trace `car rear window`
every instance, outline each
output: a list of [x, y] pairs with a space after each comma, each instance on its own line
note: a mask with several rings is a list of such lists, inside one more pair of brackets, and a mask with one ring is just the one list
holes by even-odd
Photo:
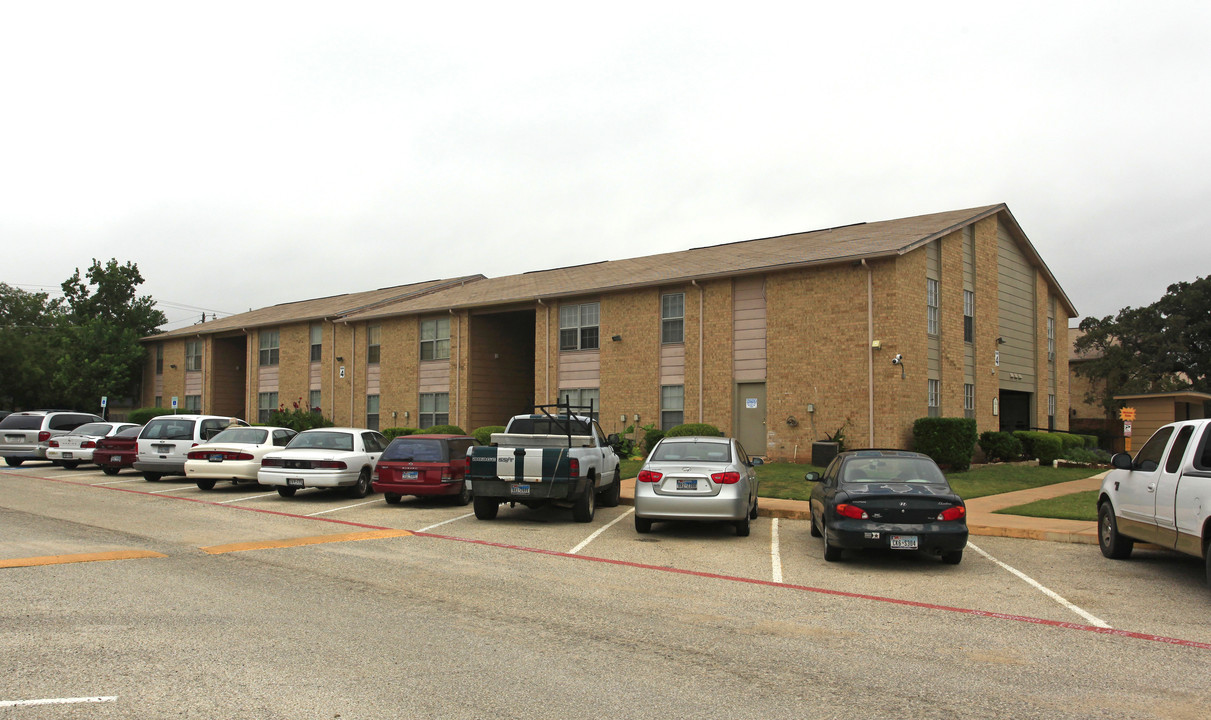
[[593, 435], [592, 431], [587, 422], [576, 419], [570, 421], [562, 419], [534, 418], [517, 418], [512, 420], [508, 428], [508, 433], [543, 435], [569, 435], [569, 423], [571, 435]]
[[111, 430], [112, 426], [110, 423], [90, 423], [79, 426], [69, 434], [78, 435], [105, 436]]
[[257, 444], [261, 444], [265, 443], [268, 437], [268, 431], [264, 429], [236, 427], [221, 431], [208, 441], [212, 443]]
[[731, 462], [732, 458], [729, 444], [714, 442], [701, 443], [695, 442], [663, 442], [656, 448], [651, 459], [655, 461], [684, 462], [715, 462], [726, 463]]
[[133, 426], [124, 429], [115, 434], [113, 437], [120, 437], [124, 438], [137, 437], [142, 430], [142, 426]]
[[287, 449], [322, 449], [344, 451], [352, 451], [354, 436], [345, 432], [319, 431], [307, 431], [299, 434], [287, 445]]
[[175, 419], [153, 419], [147, 423], [139, 437], [143, 439], [188, 440], [193, 439], [195, 420]]
[[427, 462], [447, 462], [445, 441], [436, 439], [414, 439], [406, 437], [400, 437], [393, 440], [381, 456], [379, 460], [396, 461]]
[[845, 463], [841, 475], [841, 482], [869, 483], [874, 482], [916, 483], [933, 484], [946, 483], [945, 477], [935, 463], [927, 459], [911, 458], [854, 458]]
[[42, 422], [44, 416], [10, 415], [0, 421], [0, 430], [4, 429], [23, 430], [40, 429]]

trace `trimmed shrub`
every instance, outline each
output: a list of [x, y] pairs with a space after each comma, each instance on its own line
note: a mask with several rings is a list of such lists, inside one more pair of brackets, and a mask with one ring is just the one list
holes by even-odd
[[1099, 442], [1099, 438], [1095, 435], [1080, 435], [1080, 437], [1084, 439], [1085, 443], [1084, 447], [1092, 449], [1098, 448]]
[[419, 431], [414, 434], [441, 434], [466, 435], [466, 432], [458, 426], [452, 425], [436, 425]]
[[283, 407], [271, 412], [265, 425], [269, 426], [289, 428], [298, 432], [310, 429], [335, 426], [333, 422], [324, 418], [320, 412], [297, 407], [288, 411]]
[[651, 427], [645, 428], [643, 447], [644, 455], [650, 454], [652, 450], [659, 441], [665, 437], [665, 432], [659, 428]]
[[722, 435], [718, 428], [712, 425], [703, 423], [692, 423], [675, 426], [664, 433], [664, 437], [703, 436], [712, 436], [717, 437]]
[[1020, 459], [1023, 454], [1023, 446], [1020, 440], [1008, 432], [987, 431], [980, 434], [978, 442], [989, 461], [999, 461], [1012, 462]]
[[1083, 447], [1070, 450], [1064, 452], [1062, 459], [1078, 463], [1093, 464], [1109, 464], [1110, 458], [1110, 454], [1099, 448], [1090, 448]]
[[385, 428], [380, 432], [389, 440], [393, 439], [396, 437], [416, 434], [420, 431], [415, 428], [399, 427]]
[[130, 412], [127, 419], [128, 422], [141, 425], [145, 424], [151, 419], [155, 417], [170, 414], [174, 411], [169, 408], [153, 407], [137, 408]]
[[1036, 439], [1044, 434], [1036, 431], [1015, 431], [1011, 434], [1020, 441], [1023, 447], [1023, 456], [1027, 458], [1037, 458], [1034, 446]]
[[975, 419], [964, 418], [938, 418], [926, 417], [917, 419], [913, 426], [914, 449], [918, 452], [928, 455], [941, 467], [962, 472], [970, 467], [977, 438]]
[[501, 433], [505, 431], [505, 426], [483, 426], [472, 431], [471, 435], [475, 438], [478, 443], [482, 445], [489, 445], [491, 441], [491, 435], [494, 433]]
[[1063, 432], [1051, 434], [1060, 438], [1064, 452], [1077, 448], [1084, 447], [1085, 442], [1082, 436]]
[[1036, 433], [1037, 437], [1034, 440], [1033, 447], [1035, 456], [1037, 457], [1040, 465], [1050, 465], [1063, 454], [1063, 445], [1061, 439], [1054, 434], [1042, 433]]

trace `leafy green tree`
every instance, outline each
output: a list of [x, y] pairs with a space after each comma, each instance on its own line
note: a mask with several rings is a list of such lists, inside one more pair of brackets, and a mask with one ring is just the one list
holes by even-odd
[[1114, 395], [1166, 392], [1190, 389], [1202, 392], [1211, 391], [1208, 365], [1211, 361], [1211, 276], [1193, 281], [1171, 284], [1162, 298], [1153, 304], [1138, 308], [1126, 307], [1114, 316], [1084, 319], [1079, 326], [1085, 334], [1074, 343], [1078, 351], [1090, 353], [1094, 357], [1076, 368], [1076, 373], [1097, 381], [1105, 389], [1101, 397], [1092, 395], [1085, 399], [1090, 402], [1101, 402], [1108, 411], [1117, 408]]
[[52, 378], [52, 388], [63, 405], [82, 409], [97, 408], [101, 396], [121, 397], [136, 395], [145, 353], [138, 339], [151, 334], [166, 321], [164, 314], [155, 308], [155, 300], [149, 296], [136, 296], [137, 288], [144, 280], [135, 264], [128, 262], [121, 266], [113, 258], [103, 265], [95, 258], [83, 279], [78, 269], [62, 286], [65, 304], [56, 338], [57, 351]]
[[0, 282], [0, 409], [27, 409], [55, 404], [49, 380], [53, 366], [52, 338], [58, 323], [60, 301], [50, 299], [47, 293], [31, 293]]

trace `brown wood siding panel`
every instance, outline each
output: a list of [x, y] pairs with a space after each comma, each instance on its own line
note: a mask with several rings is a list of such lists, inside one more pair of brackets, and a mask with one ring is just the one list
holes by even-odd
[[[1005, 342], [999, 345], [1000, 359], [999, 375], [1001, 389], [1037, 393], [1035, 363], [1036, 352], [1035, 309], [1035, 272], [1014, 240], [1003, 225], [998, 225], [998, 321], [999, 335]], [[1012, 375], [1019, 375], [1021, 379], [1015, 379]]]
[[450, 370], [450, 363], [446, 360], [436, 360], [419, 362], [418, 375], [418, 393], [449, 392], [451, 375]]
[[259, 366], [257, 372], [257, 393], [270, 392], [278, 392], [279, 384], [279, 366]]
[[322, 363], [318, 362], [311, 362], [309, 368], [309, 390], [320, 390], [322, 387]]
[[685, 344], [680, 344], [661, 345], [660, 358], [661, 365], [660, 380], [660, 385], [685, 385]]
[[733, 378], [736, 382], [765, 381], [767, 374], [767, 308], [764, 277], [736, 279], [734, 286], [733, 307]]
[[185, 373], [184, 392], [185, 395], [201, 395], [203, 387], [202, 376], [202, 371], [190, 371]]
[[381, 363], [367, 364], [366, 373], [366, 395], [376, 395], [380, 394]]
[[470, 316], [468, 384], [464, 391], [469, 397], [467, 430], [493, 425], [506, 425], [508, 419], [514, 415], [532, 411], [535, 400], [535, 349], [536, 319], [541, 324], [543, 316], [530, 309], [515, 312], [482, 314]]
[[601, 368], [600, 351], [581, 351], [559, 353], [558, 389], [599, 388], [601, 383]]

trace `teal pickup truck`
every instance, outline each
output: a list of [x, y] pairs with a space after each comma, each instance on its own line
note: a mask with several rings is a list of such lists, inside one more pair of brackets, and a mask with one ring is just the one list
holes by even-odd
[[492, 434], [490, 445], [469, 448], [467, 478], [471, 481], [475, 516], [481, 520], [495, 519], [502, 503], [535, 508], [552, 503], [571, 507], [574, 521], [587, 523], [593, 520], [597, 504], [607, 507], [618, 506], [620, 498], [620, 474], [616, 435], [607, 436], [592, 417], [592, 406], [559, 405], [536, 406], [535, 414], [513, 416], [503, 433]]

